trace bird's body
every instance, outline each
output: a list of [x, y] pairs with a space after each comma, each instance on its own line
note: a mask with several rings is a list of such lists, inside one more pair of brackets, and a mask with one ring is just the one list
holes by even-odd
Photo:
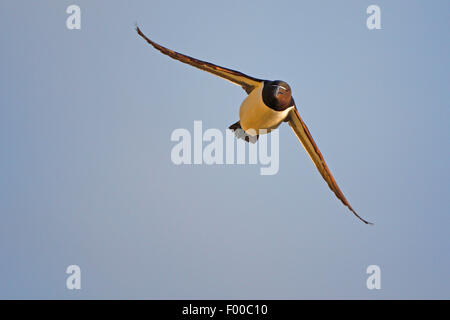
[[229, 69], [179, 53], [164, 47], [156, 43], [145, 36], [139, 28], [136, 28], [138, 34], [156, 49], [172, 58], [200, 69], [206, 71], [239, 85], [246, 91], [248, 95], [241, 105], [239, 112], [240, 120], [229, 127], [234, 130], [237, 137], [253, 143], [258, 139], [259, 134], [267, 133], [276, 128], [283, 122], [288, 122], [294, 132], [313, 162], [323, 178], [334, 193], [356, 216], [366, 224], [371, 224], [360, 217], [351, 206], [338, 186], [312, 136], [299, 114], [291, 93], [291, 88], [286, 82], [278, 80], [272, 81], [255, 78], [234, 70]]
[[[263, 92], [266, 82], [261, 82], [261, 84], [252, 91], [242, 103], [240, 109], [239, 114], [241, 127], [247, 134], [251, 135], [262, 133], [270, 132], [270, 130], [276, 128], [285, 120], [288, 115], [290, 110], [294, 107], [293, 105], [283, 110], [274, 110], [263, 101]], [[260, 132], [261, 128], [264, 130]]]

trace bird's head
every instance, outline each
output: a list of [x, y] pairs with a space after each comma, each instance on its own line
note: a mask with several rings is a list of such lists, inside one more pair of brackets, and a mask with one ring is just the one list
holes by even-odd
[[278, 111], [281, 111], [286, 109], [292, 105], [291, 101], [292, 99], [290, 86], [286, 82], [279, 80], [273, 81], [265, 81], [264, 84], [262, 95], [264, 103], [271, 108]]

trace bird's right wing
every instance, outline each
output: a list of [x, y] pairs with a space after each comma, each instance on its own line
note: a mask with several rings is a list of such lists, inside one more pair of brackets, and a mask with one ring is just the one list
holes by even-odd
[[323, 178], [327, 183], [329, 187], [341, 201], [341, 202], [351, 210], [354, 215], [367, 224], [372, 224], [359, 216], [356, 212], [351, 206], [338, 186], [325, 161], [319, 149], [313, 139], [306, 125], [301, 118], [295, 105], [294, 104], [294, 108], [289, 112], [288, 118], [289, 124], [300, 141], [306, 151], [317, 168]]
[[199, 60], [177, 52], [173, 51], [158, 44], [146, 37], [138, 27], [136, 27], [137, 33], [156, 49], [172, 58], [200, 69], [211, 73], [241, 86], [248, 94], [256, 87], [260, 85], [264, 80], [251, 77], [240, 72], [222, 67], [216, 65], [205, 61]]

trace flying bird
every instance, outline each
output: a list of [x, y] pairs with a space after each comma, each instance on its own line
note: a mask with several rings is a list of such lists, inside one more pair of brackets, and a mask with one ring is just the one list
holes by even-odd
[[313, 139], [307, 127], [300, 116], [292, 95], [290, 86], [284, 81], [278, 80], [272, 81], [255, 78], [234, 70], [229, 69], [176, 52], [160, 45], [146, 37], [139, 27], [136, 28], [137, 33], [156, 49], [172, 58], [218, 76], [242, 87], [248, 95], [241, 105], [239, 113], [239, 120], [228, 128], [234, 131], [237, 137], [253, 143], [258, 139], [260, 133], [262, 134], [267, 133], [276, 128], [283, 122], [287, 121], [329, 187], [343, 204], [348, 207], [353, 214], [366, 224], [372, 224], [359, 216], [349, 203], [337, 184], [326, 163], [319, 149]]

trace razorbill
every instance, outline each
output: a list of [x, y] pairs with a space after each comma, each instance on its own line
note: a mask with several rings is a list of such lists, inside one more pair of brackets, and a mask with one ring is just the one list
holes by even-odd
[[246, 91], [248, 95], [241, 105], [239, 113], [239, 120], [228, 128], [234, 131], [237, 137], [253, 143], [258, 139], [259, 134], [265, 134], [276, 128], [283, 122], [287, 121], [329, 187], [342, 202], [346, 206], [352, 211], [354, 215], [367, 224], [372, 224], [359, 216], [351, 206], [338, 186], [325, 161], [321, 153], [313, 139], [307, 127], [300, 116], [291, 93], [291, 88], [286, 82], [278, 80], [274, 81], [265, 80], [252, 77], [237, 71], [226, 68], [179, 53], [164, 47], [147, 38], [137, 26], [136, 29], [137, 33], [156, 49], [172, 58], [211, 73], [239, 85]]

